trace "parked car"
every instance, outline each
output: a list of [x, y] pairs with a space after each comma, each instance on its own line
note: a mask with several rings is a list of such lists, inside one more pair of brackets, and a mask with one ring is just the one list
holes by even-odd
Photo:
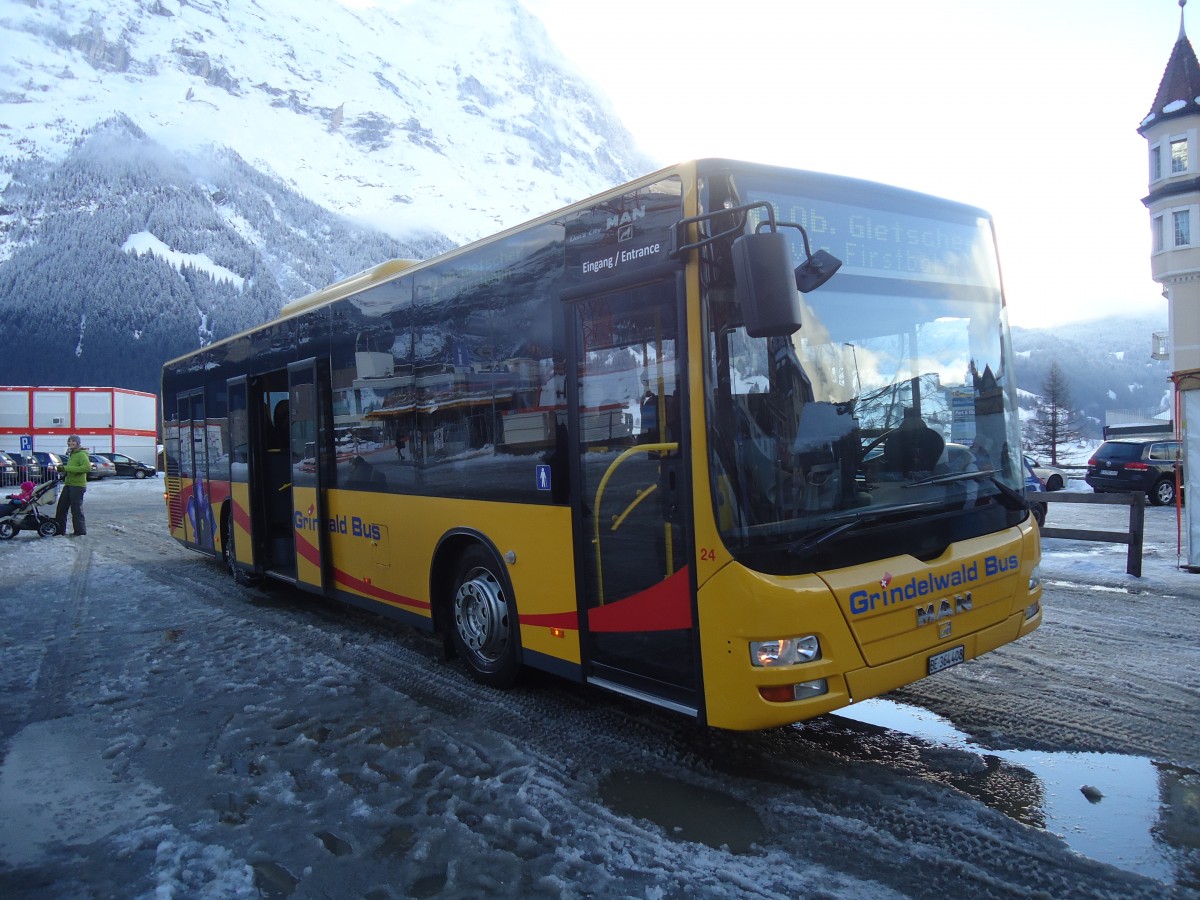
[[64, 473], [65, 462], [59, 454], [53, 452], [43, 451], [34, 451], [33, 456], [37, 458], [43, 469], [44, 476], [51, 477], [61, 477]]
[[19, 484], [17, 464], [15, 460], [6, 452], [0, 451], [0, 487], [12, 487]]
[[99, 480], [106, 477], [116, 476], [116, 468], [112, 462], [106, 458], [94, 453], [87, 454], [92, 464], [92, 470], [88, 475], [88, 480]]
[[154, 466], [120, 453], [102, 453], [98, 455], [107, 459], [113, 463], [117, 476], [130, 476], [140, 480], [147, 477], [157, 477], [157, 470]]
[[1041, 480], [1036, 473], [1030, 461], [1026, 457], [1023, 461], [1025, 470], [1025, 480], [1024, 484], [1026, 497], [1031, 512], [1040, 528], [1045, 526], [1047, 507], [1046, 502], [1036, 499], [1036, 494], [1044, 492], [1045, 489]]
[[1168, 505], [1175, 502], [1177, 478], [1181, 481], [1183, 476], [1179, 441], [1155, 439], [1118, 439], [1104, 442], [1089, 461], [1085, 480], [1097, 493], [1112, 492], [1146, 492], [1153, 505]]
[[1062, 469], [1026, 457], [1026, 462], [1033, 470], [1035, 474], [1041, 481], [1046, 491], [1057, 491], [1063, 489], [1068, 479], [1067, 473]]
[[9, 451], [8, 456], [12, 458], [17, 465], [18, 484], [27, 480], [39, 485], [42, 481], [43, 470], [40, 462], [31, 454], [25, 454]]

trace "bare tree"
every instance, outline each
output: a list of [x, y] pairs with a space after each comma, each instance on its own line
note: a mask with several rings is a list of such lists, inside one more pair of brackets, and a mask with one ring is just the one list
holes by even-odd
[[1048, 456], [1051, 465], [1058, 465], [1059, 448], [1064, 445], [1079, 440], [1081, 436], [1078, 413], [1072, 409], [1069, 385], [1065, 374], [1058, 363], [1053, 362], [1042, 385], [1042, 391], [1033, 428], [1032, 447], [1037, 452]]

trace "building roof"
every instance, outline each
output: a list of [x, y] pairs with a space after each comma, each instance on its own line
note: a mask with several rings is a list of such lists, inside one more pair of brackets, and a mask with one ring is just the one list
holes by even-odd
[[1185, 33], [1182, 9], [1187, 0], [1180, 0], [1181, 13], [1179, 36], [1170, 56], [1151, 109], [1139, 127], [1139, 133], [1159, 121], [1200, 113], [1200, 63]]

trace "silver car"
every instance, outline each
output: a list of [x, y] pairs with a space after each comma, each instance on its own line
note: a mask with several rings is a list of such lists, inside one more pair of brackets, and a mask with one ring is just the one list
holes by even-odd
[[38, 484], [42, 482], [43, 469], [40, 463], [32, 454], [23, 454], [18, 452], [8, 451], [7, 455], [14, 461], [17, 467], [17, 483], [28, 481]]
[[92, 470], [88, 475], [88, 480], [98, 480], [116, 475], [116, 468], [112, 461], [105, 458], [97, 454], [89, 453], [88, 455], [92, 465]]

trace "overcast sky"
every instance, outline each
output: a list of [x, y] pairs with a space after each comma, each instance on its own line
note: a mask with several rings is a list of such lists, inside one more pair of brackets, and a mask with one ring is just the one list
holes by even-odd
[[[1167, 315], [1160, 288], [1150, 277], [1148, 213], [1140, 201], [1148, 192], [1147, 145], [1136, 129], [1148, 113], [1179, 31], [1180, 10], [1176, 0], [737, 0], [718, 4], [683, 0], [522, 0], [542, 21], [563, 52], [602, 90], [644, 151], [664, 165], [691, 157], [728, 156], [879, 180], [981, 206], [996, 219], [1002, 266], [1013, 323], [1035, 326], [1141, 311]], [[1185, 12], [1190, 38], [1200, 39], [1200, 2]]]

